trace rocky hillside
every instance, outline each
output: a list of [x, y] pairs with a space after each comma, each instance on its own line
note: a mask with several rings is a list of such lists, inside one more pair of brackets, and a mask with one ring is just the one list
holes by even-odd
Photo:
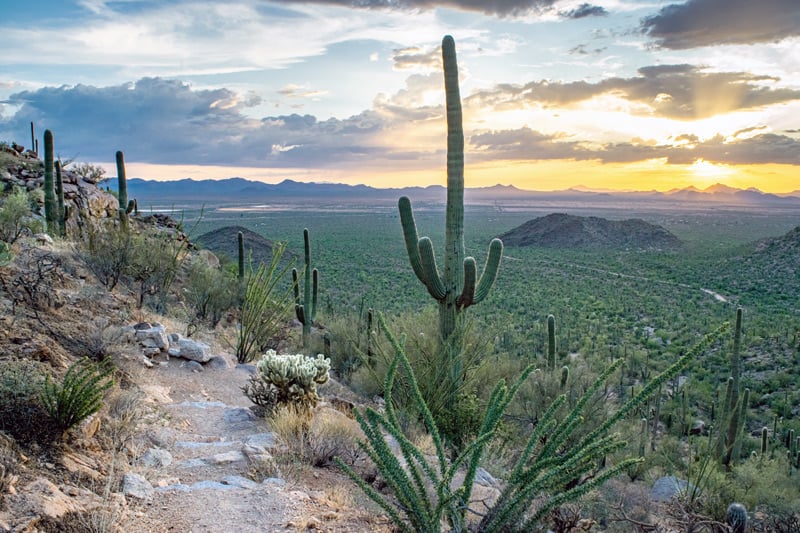
[[597, 217], [584, 217], [560, 213], [556, 213], [533, 219], [501, 235], [504, 244], [511, 246], [531, 246], [555, 248], [618, 249], [631, 250], [671, 250], [681, 247], [681, 241], [674, 235], [660, 226], [648, 223], [640, 219], [610, 220]]

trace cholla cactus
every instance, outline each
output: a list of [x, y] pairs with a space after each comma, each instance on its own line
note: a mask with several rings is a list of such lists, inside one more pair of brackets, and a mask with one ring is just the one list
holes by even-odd
[[317, 392], [317, 385], [326, 383], [329, 378], [330, 362], [324, 355], [318, 354], [316, 358], [299, 354], [278, 354], [273, 350], [268, 350], [256, 364], [257, 372], [251, 378], [247, 386], [243, 389], [246, 395], [256, 404], [268, 410], [272, 410], [281, 405], [292, 404], [299, 409], [309, 409], [315, 406], [320, 398]]

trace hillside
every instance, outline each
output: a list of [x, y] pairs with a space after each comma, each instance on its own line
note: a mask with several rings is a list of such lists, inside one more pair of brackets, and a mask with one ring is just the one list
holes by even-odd
[[[238, 232], [242, 232], [244, 239], [245, 254], [250, 255], [253, 266], [263, 262], [267, 265], [271, 259], [273, 242], [254, 232], [242, 226], [225, 226], [198, 236], [195, 240], [201, 247], [209, 249], [217, 255], [236, 260], [238, 256]], [[287, 251], [287, 256], [294, 256], [294, 254]]]
[[640, 219], [612, 220], [596, 217], [584, 217], [560, 213], [556, 213], [533, 219], [499, 236], [507, 246], [527, 246], [563, 248], [615, 249], [636, 250], [667, 250], [676, 249], [681, 246], [681, 241], [674, 235], [660, 226], [648, 223]]

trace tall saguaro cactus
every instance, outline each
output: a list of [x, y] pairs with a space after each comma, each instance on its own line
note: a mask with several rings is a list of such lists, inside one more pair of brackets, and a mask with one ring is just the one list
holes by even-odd
[[122, 151], [116, 151], [116, 163], [118, 183], [119, 216], [123, 227], [127, 227], [128, 202], [127, 193], [127, 183], [124, 159], [124, 155]]
[[447, 193], [444, 268], [441, 273], [437, 266], [432, 242], [427, 236], [419, 239], [410, 200], [406, 197], [401, 197], [398, 204], [406, 247], [413, 271], [439, 305], [440, 336], [446, 340], [455, 329], [457, 315], [471, 305], [481, 302], [488, 294], [496, 278], [502, 254], [503, 244], [499, 239], [492, 239], [483, 273], [478, 281], [476, 263], [474, 257], [465, 257], [463, 229], [464, 209], [463, 203], [464, 187], [464, 139], [455, 44], [452, 36], [445, 36], [442, 43], [447, 115]]
[[44, 206], [47, 229], [48, 234], [53, 235], [58, 234], [58, 218], [54, 182], [54, 139], [51, 131], [48, 128], [44, 133], [44, 147], [45, 151], [44, 166]]
[[731, 372], [726, 389], [726, 395], [723, 406], [718, 444], [718, 452], [721, 463], [727, 467], [737, 458], [737, 453], [740, 449], [741, 444], [740, 440], [749, 401], [749, 389], [744, 390], [744, 394], [740, 397], [740, 384], [742, 364], [741, 359], [741, 342], [743, 311], [740, 306], [736, 312], [733, 343], [730, 355], [730, 368]]
[[67, 209], [65, 205], [63, 184], [62, 165], [60, 159], [55, 162], [55, 193], [57, 201], [57, 207], [58, 213], [57, 220], [60, 237], [66, 237], [66, 229]]
[[310, 252], [310, 242], [309, 231], [306, 227], [304, 230], [304, 278], [303, 297], [302, 302], [300, 297], [299, 276], [297, 269], [293, 268], [292, 273], [293, 284], [295, 300], [295, 310], [298, 321], [300, 321], [303, 327], [303, 346], [307, 349], [309, 341], [311, 328], [316, 316], [319, 272], [316, 268], [311, 269]]

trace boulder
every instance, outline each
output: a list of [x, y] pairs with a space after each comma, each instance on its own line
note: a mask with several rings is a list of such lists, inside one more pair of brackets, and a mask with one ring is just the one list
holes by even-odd
[[188, 339], [181, 339], [179, 343], [180, 353], [180, 357], [201, 363], [207, 362], [211, 359], [210, 346], [201, 342]]
[[157, 348], [161, 351], [169, 349], [169, 344], [164, 325], [154, 325], [147, 329], [136, 329], [135, 334], [135, 338], [146, 348]]
[[147, 501], [151, 500], [154, 494], [154, 489], [150, 483], [141, 475], [133, 472], [129, 472], [124, 475], [123, 482], [123, 494], [127, 497]]

